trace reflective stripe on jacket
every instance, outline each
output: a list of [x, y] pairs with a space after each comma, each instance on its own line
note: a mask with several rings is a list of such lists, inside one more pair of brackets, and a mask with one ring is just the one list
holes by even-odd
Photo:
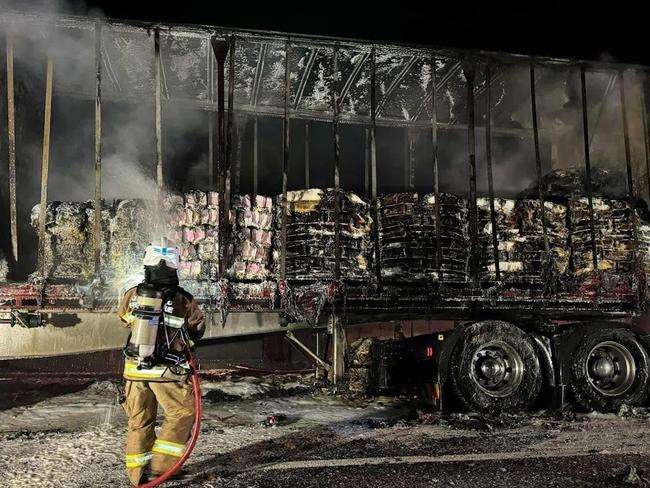
[[183, 381], [187, 380], [189, 373], [189, 368], [180, 366], [172, 368], [166, 365], [156, 365], [151, 368], [138, 368], [137, 361], [125, 357], [123, 376], [126, 380], [135, 381], [164, 382]]

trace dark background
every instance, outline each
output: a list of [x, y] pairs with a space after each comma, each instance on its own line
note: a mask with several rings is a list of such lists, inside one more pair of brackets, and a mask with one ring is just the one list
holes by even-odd
[[641, 2], [620, 2], [530, 1], [508, 2], [485, 1], [476, 3], [459, 1], [399, 2], [312, 1], [290, 2], [273, 0], [264, 2], [186, 0], [182, 2], [103, 0], [56, 0], [0, 0], [0, 4], [12, 4], [13, 8], [27, 10], [42, 6], [81, 15], [94, 14], [99, 11], [110, 17], [157, 22], [196, 23], [233, 27], [411, 43], [443, 47], [470, 48], [546, 56], [599, 60], [603, 59], [650, 65], [650, 51], [647, 47], [648, 16]]

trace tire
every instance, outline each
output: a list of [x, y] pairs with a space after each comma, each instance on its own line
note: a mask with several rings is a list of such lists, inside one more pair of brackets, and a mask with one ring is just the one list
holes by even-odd
[[518, 327], [503, 321], [483, 321], [469, 325], [456, 345], [450, 359], [450, 377], [451, 389], [462, 406], [469, 410], [492, 413], [521, 411], [529, 407], [539, 394], [542, 384], [540, 362], [532, 339]]
[[[617, 412], [622, 405], [637, 406], [642, 405], [648, 396], [649, 374], [649, 366], [648, 353], [634, 332], [628, 329], [611, 327], [592, 330], [587, 326], [580, 329], [575, 333], [582, 335], [581, 339], [571, 352], [570, 379], [570, 391], [577, 406], [587, 411]], [[599, 374], [599, 360], [604, 367]]]

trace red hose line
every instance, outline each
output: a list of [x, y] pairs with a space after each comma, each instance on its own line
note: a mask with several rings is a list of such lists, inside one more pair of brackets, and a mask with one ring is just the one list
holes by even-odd
[[190, 367], [190, 372], [192, 379], [195, 409], [195, 415], [194, 422], [189, 439], [187, 443], [183, 454], [170, 469], [156, 478], [144, 484], [138, 485], [138, 488], [153, 488], [163, 483], [173, 476], [182, 466], [188, 458], [193, 450], [199, 437], [202, 413], [201, 391], [200, 386], [200, 380], [196, 366], [195, 360], [189, 348], [187, 348], [188, 360]]

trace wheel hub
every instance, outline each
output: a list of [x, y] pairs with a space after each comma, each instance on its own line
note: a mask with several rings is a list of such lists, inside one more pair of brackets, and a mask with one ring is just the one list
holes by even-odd
[[634, 382], [636, 371], [636, 364], [634, 358], [629, 350], [622, 344], [612, 341], [604, 341], [593, 347], [586, 360], [585, 367], [587, 378], [592, 387], [602, 394], [608, 396], [619, 396], [628, 391]]
[[470, 375], [472, 379], [479, 388], [488, 395], [494, 397], [504, 397], [513, 393], [521, 383], [524, 370], [523, 361], [519, 353], [510, 345], [502, 341], [492, 341], [479, 347], [473, 354], [470, 367]]
[[615, 371], [615, 365], [613, 361], [609, 358], [598, 358], [593, 362], [592, 367], [592, 372], [595, 377], [601, 380], [604, 380], [610, 378], [614, 375]]
[[486, 379], [493, 380], [497, 380], [502, 379], [505, 373], [506, 367], [503, 361], [501, 361], [488, 357], [481, 362], [480, 367], [480, 372], [482, 376]]

